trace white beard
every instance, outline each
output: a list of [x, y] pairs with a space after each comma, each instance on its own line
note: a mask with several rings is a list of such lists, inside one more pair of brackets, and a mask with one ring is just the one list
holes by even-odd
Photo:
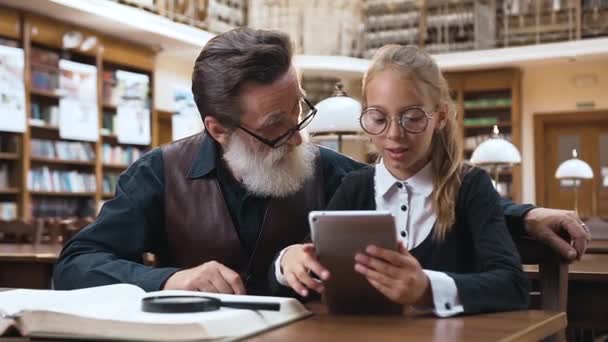
[[300, 190], [306, 181], [313, 176], [315, 168], [315, 160], [319, 149], [315, 145], [308, 142], [304, 142], [296, 147], [284, 145], [265, 153], [255, 150], [237, 133], [233, 133], [224, 151], [223, 158], [229, 168], [240, 180], [246, 189], [253, 194], [259, 196], [286, 197]]

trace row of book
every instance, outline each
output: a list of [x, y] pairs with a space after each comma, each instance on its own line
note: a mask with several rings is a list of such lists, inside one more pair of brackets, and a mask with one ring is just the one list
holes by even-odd
[[31, 141], [31, 150], [32, 156], [36, 157], [53, 159], [66, 160], [89, 161], [94, 161], [96, 157], [91, 143], [81, 142], [57, 141], [53, 140], [33, 139]]
[[117, 185], [118, 179], [120, 175], [115, 173], [108, 173], [103, 175], [103, 192], [106, 193], [114, 193]]
[[131, 146], [113, 146], [109, 144], [104, 144], [102, 148], [103, 164], [110, 164], [123, 165], [128, 166], [140, 157], [144, 152], [144, 150]]
[[30, 124], [37, 126], [58, 126], [59, 122], [59, 107], [56, 105], [44, 105], [36, 102], [32, 102], [30, 120], [29, 119]]
[[16, 220], [18, 216], [17, 209], [17, 203], [13, 202], [0, 202], [0, 221], [11, 221]]
[[33, 217], [41, 218], [58, 217], [82, 217], [95, 216], [95, 204], [93, 199], [81, 199], [35, 198], [32, 202], [30, 210]]
[[512, 102], [511, 98], [482, 98], [484, 99], [465, 100], [464, 105], [465, 109], [470, 109], [488, 107], [492, 107], [511, 106]]
[[493, 125], [498, 124], [499, 120], [497, 117], [464, 117], [463, 122], [464, 126], [487, 125]]
[[90, 173], [82, 173], [75, 171], [70, 171], [50, 170], [46, 166], [41, 168], [31, 169], [28, 175], [28, 189], [31, 191], [56, 192], [73, 192], [77, 193], [82, 192], [96, 192], [96, 179], [94, 174]]
[[34, 47], [31, 50], [31, 57], [30, 57], [32, 73], [31, 77], [32, 83], [32, 87], [36, 89], [53, 92], [59, 89], [59, 82], [60, 74], [59, 65], [60, 55], [56, 52]]
[[[463, 148], [470, 151], [474, 150], [477, 146], [486, 140], [491, 138], [493, 136], [491, 135], [477, 135], [473, 136], [469, 136], [464, 138], [464, 144]], [[502, 138], [506, 140], [511, 141], [511, 135], [509, 134], [501, 134], [501, 138]]]
[[0, 134], [0, 152], [3, 153], [15, 153], [19, 151], [19, 136], [14, 134]]
[[10, 187], [9, 173], [9, 169], [8, 164], [1, 162], [0, 163], [0, 189], [5, 189]]
[[116, 126], [117, 115], [114, 112], [104, 111], [102, 118], [102, 135], [105, 135], [116, 134], [115, 128]]

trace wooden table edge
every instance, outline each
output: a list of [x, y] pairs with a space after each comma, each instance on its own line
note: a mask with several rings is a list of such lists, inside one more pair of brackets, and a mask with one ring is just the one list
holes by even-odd
[[[503, 342], [510, 341], [537, 341], [559, 332], [567, 327], [567, 316], [565, 312], [554, 312], [554, 315], [519, 332], [502, 340]], [[544, 312], [550, 312], [549, 310]]]

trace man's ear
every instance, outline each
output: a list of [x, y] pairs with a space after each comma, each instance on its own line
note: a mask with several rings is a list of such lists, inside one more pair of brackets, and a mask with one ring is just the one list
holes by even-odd
[[223, 146], [224, 146], [228, 143], [231, 130], [227, 128], [214, 117], [209, 115], [204, 118], [204, 124], [208, 133], [218, 142]]

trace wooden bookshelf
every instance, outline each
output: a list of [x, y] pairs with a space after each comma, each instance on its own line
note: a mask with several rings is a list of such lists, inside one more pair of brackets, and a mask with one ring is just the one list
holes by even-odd
[[[38, 79], [36, 85], [32, 79], [33, 71], [43, 74], [48, 73], [52, 77], [61, 71], [52, 63], [47, 65], [39, 59], [33, 60], [32, 49], [54, 51], [61, 58], [91, 65], [97, 67], [97, 92], [100, 127], [103, 111], [117, 112], [116, 106], [103, 104], [103, 70], [110, 66], [115, 69], [148, 74], [150, 81], [149, 104], [154, 105], [153, 93], [156, 48], [136, 44], [89, 29], [24, 11], [0, 7], [0, 38], [7, 39], [17, 42], [19, 47], [23, 48], [25, 57], [24, 70], [24, 79], [26, 95], [26, 114], [32, 118], [33, 103], [38, 104], [43, 120], [48, 120], [48, 106], [58, 106], [63, 93], [51, 90]], [[0, 188], [0, 200], [16, 201], [20, 218], [28, 220], [37, 209], [33, 205], [68, 201], [72, 203], [91, 202], [95, 211], [103, 199], [112, 198], [114, 194], [103, 191], [103, 177], [105, 172], [118, 174], [128, 168], [128, 165], [103, 163], [102, 144], [120, 145], [115, 135], [107, 137], [100, 134], [97, 142], [85, 142], [92, 145], [95, 155], [95, 160], [70, 160], [32, 156], [32, 139], [44, 139], [58, 141], [76, 141], [69, 139], [62, 139], [59, 134], [59, 127], [51, 125], [47, 121], [43, 126], [28, 122], [24, 134], [15, 134], [19, 140], [19, 147], [17, 151], [0, 151], [0, 164], [10, 165], [10, 179], [9, 188]], [[47, 166], [51, 171], [78, 171], [93, 175], [96, 183], [96, 191], [78, 192], [30, 190], [28, 182], [29, 171]], [[86, 37], [95, 36], [99, 43], [92, 49], [86, 51], [62, 49], [62, 36], [69, 31], [79, 31]], [[157, 122], [151, 117], [152, 132]], [[54, 82], [46, 81], [51, 88], [57, 86]], [[137, 146], [147, 150], [151, 146]], [[153, 117], [154, 107], [149, 109]], [[1, 136], [12, 133], [0, 132]]]
[[[477, 124], [464, 123], [464, 120], [494, 120], [503, 137], [510, 137], [511, 142], [522, 152], [521, 137], [521, 75], [518, 69], [502, 69], [500, 70], [446, 73], [446, 77], [453, 92], [453, 97], [457, 105], [464, 141], [464, 157], [468, 160], [471, 156], [475, 146], [467, 146], [473, 139], [477, 145], [491, 136], [494, 124], [489, 123]], [[507, 196], [517, 202], [521, 200], [521, 165], [499, 170], [499, 183], [505, 182], [509, 190]]]

